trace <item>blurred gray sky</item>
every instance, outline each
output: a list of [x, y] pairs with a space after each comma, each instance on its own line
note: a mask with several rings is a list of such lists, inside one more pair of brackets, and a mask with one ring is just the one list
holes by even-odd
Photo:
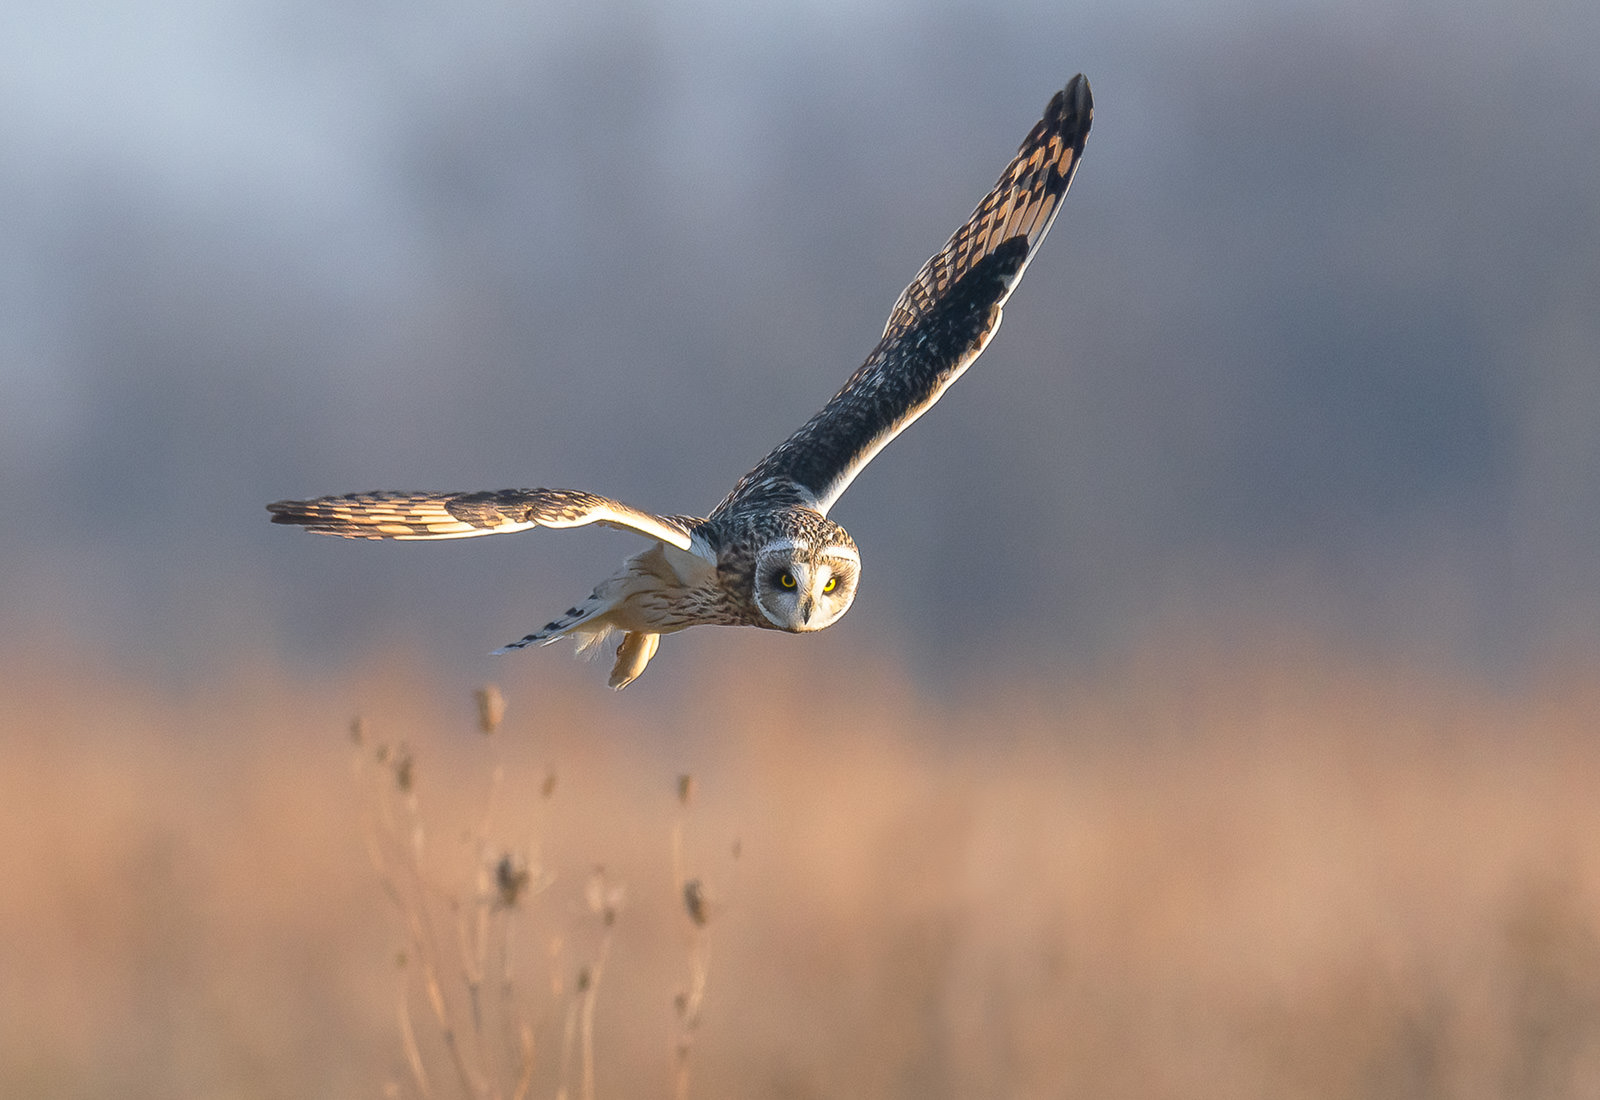
[[340, 0], [156, 1], [135, 7], [26, 1], [9, 7], [0, 44], [0, 556], [0, 595], [13, 638], [33, 632], [181, 670], [263, 647], [316, 663], [399, 641], [443, 661], [474, 661], [563, 608], [635, 546], [620, 533], [550, 533], [431, 546], [348, 544], [269, 527], [262, 504], [276, 498], [375, 488], [584, 487], [666, 511], [700, 511], [828, 397], [872, 346], [898, 290], [979, 200], [1053, 91], [1081, 69], [1096, 91], [1097, 121], [1072, 195], [985, 358], [927, 418], [880, 457], [834, 511], [864, 548], [864, 594], [837, 632], [895, 647], [928, 678], [1019, 653], [1045, 664], [1089, 658], [1179, 609], [1232, 605], [1500, 666], [1596, 629], [1600, 571], [1600, 8], [1587, 0], [1483, 3], [848, 3], [374, 4]]

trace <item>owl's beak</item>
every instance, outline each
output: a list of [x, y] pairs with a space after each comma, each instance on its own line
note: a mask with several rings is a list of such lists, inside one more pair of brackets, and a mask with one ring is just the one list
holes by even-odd
[[808, 594], [800, 597], [798, 605], [799, 614], [803, 626], [808, 625], [815, 609], [815, 600]]

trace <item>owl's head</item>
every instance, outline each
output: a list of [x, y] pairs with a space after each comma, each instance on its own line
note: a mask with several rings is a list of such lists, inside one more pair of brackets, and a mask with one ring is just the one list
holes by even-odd
[[855, 596], [860, 572], [860, 555], [849, 535], [837, 525], [814, 513], [805, 528], [771, 539], [757, 550], [753, 599], [764, 616], [778, 629], [793, 632], [812, 632], [831, 626], [848, 610]]

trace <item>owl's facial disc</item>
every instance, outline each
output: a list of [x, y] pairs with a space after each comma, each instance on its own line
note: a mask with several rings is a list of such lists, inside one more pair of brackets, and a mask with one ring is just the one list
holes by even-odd
[[767, 545], [758, 553], [754, 595], [758, 608], [773, 626], [789, 632], [810, 632], [823, 629], [839, 619], [848, 609], [854, 597], [859, 570], [859, 556], [852, 546], [830, 545], [815, 548], [801, 539], [784, 539]]

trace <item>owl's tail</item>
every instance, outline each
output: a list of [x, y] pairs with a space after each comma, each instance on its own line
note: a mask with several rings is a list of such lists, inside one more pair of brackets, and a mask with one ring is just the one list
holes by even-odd
[[494, 655], [502, 655], [534, 645], [547, 645], [570, 635], [577, 642], [579, 654], [586, 653], [606, 638], [615, 629], [601, 617], [609, 609], [611, 600], [603, 599], [598, 591], [535, 631], [494, 651]]
[[[616, 628], [603, 617], [613, 602], [598, 591], [536, 631], [493, 652], [497, 656], [534, 645], [548, 645], [570, 636], [576, 643], [578, 656], [592, 656]], [[659, 634], [625, 631], [616, 651], [615, 662], [607, 684], [614, 689], [621, 690], [641, 674], [659, 647]]]

